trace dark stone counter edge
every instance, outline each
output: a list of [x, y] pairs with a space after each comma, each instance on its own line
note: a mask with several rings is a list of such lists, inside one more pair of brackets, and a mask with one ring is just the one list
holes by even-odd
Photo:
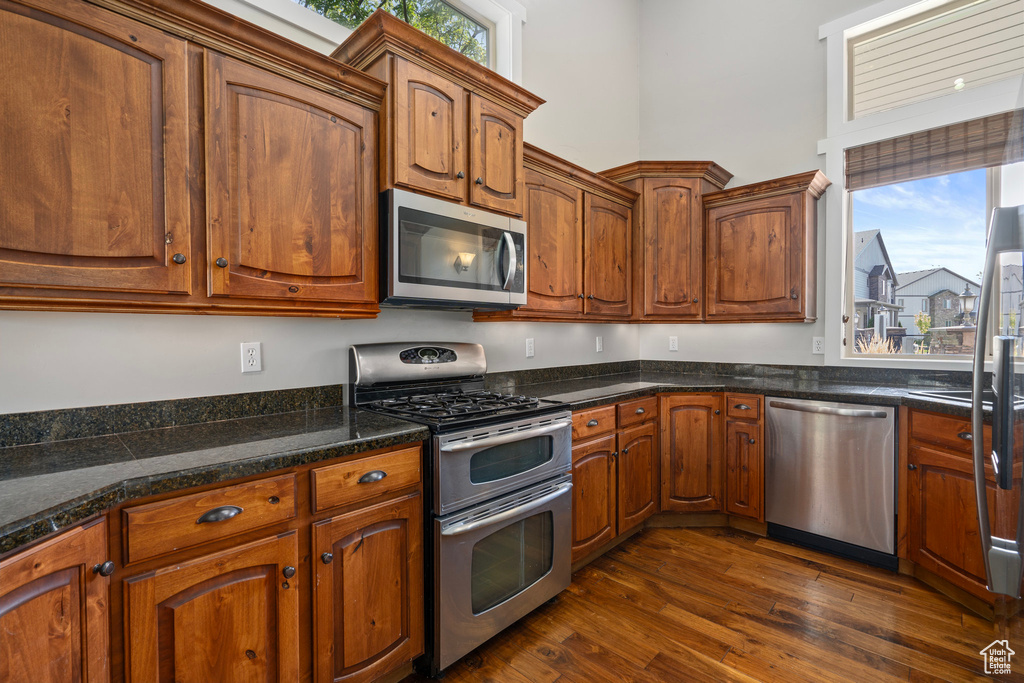
[[56, 531], [66, 529], [129, 500], [265, 473], [423, 440], [430, 436], [427, 427], [410, 423], [409, 429], [397, 430], [391, 434], [348, 441], [331, 446], [302, 449], [137, 478], [114, 483], [29, 517], [0, 528], [0, 556], [40, 539]]

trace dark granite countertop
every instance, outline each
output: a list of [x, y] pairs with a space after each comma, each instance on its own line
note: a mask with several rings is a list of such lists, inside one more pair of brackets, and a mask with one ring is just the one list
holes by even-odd
[[[36, 443], [0, 448], [0, 553], [4, 553], [129, 500], [421, 440], [430, 436], [427, 427], [346, 407], [321, 407], [280, 413]], [[745, 366], [729, 366], [733, 374], [690, 372], [682, 366], [644, 368], [634, 365], [625, 372], [586, 376], [571, 376], [571, 368], [489, 375], [487, 388], [563, 401], [576, 410], [672, 391], [757, 393], [772, 396], [892, 406], [902, 405], [969, 417], [971, 408], [960, 403], [916, 396], [910, 392], [937, 388], [936, 383], [882, 383], [879, 376], [865, 376], [863, 381], [837, 377], [828, 379], [780, 366], [750, 366], [750, 375], [742, 373]], [[44, 418], [59, 426], [71, 419], [92, 429], [90, 409], [49, 413]], [[301, 401], [325, 389], [299, 390]], [[11, 423], [23, 428], [24, 414], [9, 416]], [[115, 406], [101, 409], [114, 416], [125, 410]], [[163, 412], [183, 407], [152, 404]], [[252, 398], [241, 395], [232, 400], [252, 402]], [[189, 399], [205, 405], [214, 399]]]
[[345, 407], [308, 410], [146, 430], [134, 432], [0, 448], [0, 554], [64, 528], [126, 500], [217, 482], [425, 439], [430, 433], [424, 426]]

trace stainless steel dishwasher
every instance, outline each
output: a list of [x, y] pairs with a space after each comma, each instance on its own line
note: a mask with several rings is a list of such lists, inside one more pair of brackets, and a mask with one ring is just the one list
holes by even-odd
[[894, 570], [898, 567], [895, 555], [895, 408], [772, 397], [767, 397], [767, 427], [765, 469], [766, 518], [769, 536], [816, 548]]

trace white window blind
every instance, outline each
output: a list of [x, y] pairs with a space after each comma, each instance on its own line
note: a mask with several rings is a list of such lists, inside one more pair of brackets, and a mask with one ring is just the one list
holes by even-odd
[[849, 74], [849, 117], [854, 118], [1024, 74], [1024, 3], [1019, 0], [957, 0], [910, 18], [851, 38], [847, 41]]

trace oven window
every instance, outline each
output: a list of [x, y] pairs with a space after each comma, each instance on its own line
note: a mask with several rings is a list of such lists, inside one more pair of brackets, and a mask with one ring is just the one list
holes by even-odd
[[470, 481], [474, 484], [481, 484], [495, 481], [522, 474], [550, 461], [553, 456], [553, 439], [549, 436], [537, 436], [484, 449], [470, 457]]
[[551, 511], [546, 511], [502, 528], [476, 543], [473, 549], [471, 584], [473, 614], [478, 615], [522, 592], [544, 577], [552, 569], [553, 557], [553, 515]]

